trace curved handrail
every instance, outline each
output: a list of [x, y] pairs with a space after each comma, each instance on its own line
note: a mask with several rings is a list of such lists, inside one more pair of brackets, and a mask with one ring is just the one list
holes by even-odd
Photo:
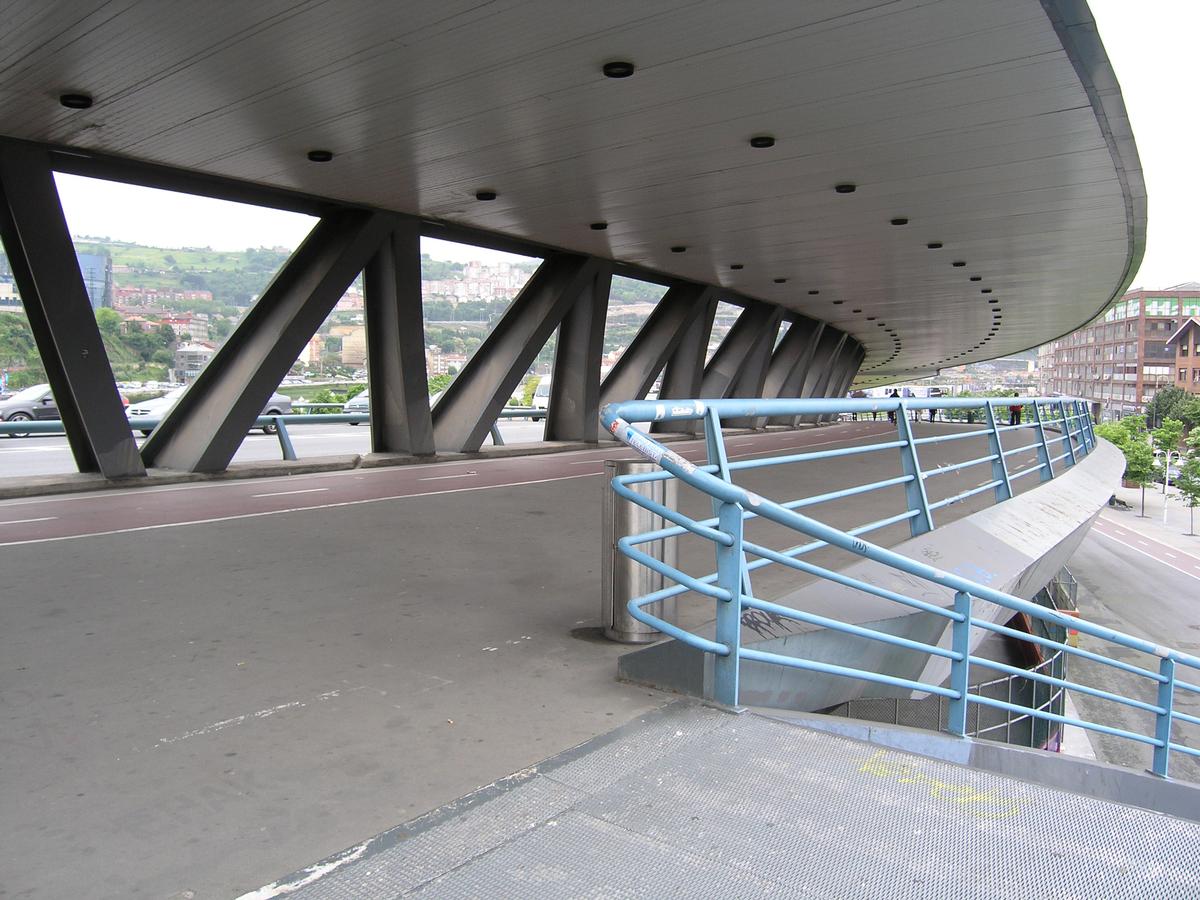
[[[737, 705], [737, 659], [752, 659], [910, 687], [914, 683], [873, 673], [740, 648], [740, 612], [746, 608], [766, 609], [775, 614], [810, 622], [814, 617], [751, 596], [746, 577], [756, 566], [784, 562], [816, 546], [833, 546], [943, 588], [956, 598], [954, 610], [933, 607], [952, 623], [956, 638], [951, 652], [925, 644], [922, 650], [951, 659], [951, 688], [921, 684], [919, 690], [950, 695], [964, 724], [966, 702], [991, 702], [966, 696], [965, 681], [968, 663], [988, 664], [969, 655], [969, 628], [986, 626], [969, 615], [972, 597], [1159, 658], [1159, 672], [1138, 670], [1160, 686], [1157, 705], [1137, 703], [1155, 714], [1158, 721], [1154, 738], [1036, 710], [1029, 714], [1139, 740], [1155, 747], [1154, 771], [1166, 775], [1169, 750], [1200, 756], [1200, 751], [1171, 741], [1171, 723], [1200, 721], [1171, 708], [1175, 688], [1200, 694], [1198, 686], [1174, 678], [1176, 663], [1200, 671], [1200, 658], [1074, 616], [1070, 616], [889, 550], [860, 536], [880, 523], [843, 531], [795, 510], [810, 501], [777, 502], [732, 483], [732, 464], [698, 466], [630, 423], [705, 420], [711, 455], [725, 460], [720, 422], [730, 418], [826, 416], [848, 413], [890, 413], [897, 418], [900, 440], [888, 442], [912, 458], [906, 461], [906, 479], [890, 479], [889, 485], [909, 480], [910, 510], [880, 522], [911, 521], [915, 533], [922, 520], [930, 528], [929, 511], [990, 489], [1011, 494], [1006, 458], [1016, 451], [1001, 450], [999, 433], [1023, 428], [1032, 429], [1037, 440], [1022, 450], [1037, 450], [1039, 462], [1012, 477], [1040, 470], [1043, 480], [1053, 476], [1056, 462], [1071, 466], [1095, 447], [1096, 439], [1084, 402], [1071, 398], [998, 398], [963, 399], [923, 398], [768, 400], [761, 399], [634, 401], [610, 404], [601, 411], [601, 423], [619, 440], [685, 484], [712, 498], [718, 508], [737, 510], [721, 518], [730, 528], [706, 520], [702, 524], [644, 498], [629, 488], [646, 475], [614, 478], [614, 488], [624, 497], [669, 519], [675, 526], [715, 541], [719, 557], [733, 551], [740, 559], [736, 578], [714, 574], [697, 578], [670, 568], [635, 546], [665, 536], [668, 530], [623, 537], [617, 543], [619, 552], [675, 581], [676, 585], [630, 601], [629, 612], [640, 621], [722, 659], [735, 670], [719, 678], [718, 701]], [[990, 453], [944, 471], [960, 470], [972, 465], [992, 465], [993, 477], [978, 487], [932, 505], [924, 495], [924, 482], [932, 473], [920, 470], [915, 448], [939, 438], [913, 438], [906, 420], [910, 410], [980, 409], [986, 418], [981, 434], [990, 440]], [[718, 602], [717, 640], [709, 640], [668, 623], [644, 608], [653, 602], [691, 589], [700, 591]], [[781, 554], [742, 540], [741, 521], [760, 516], [817, 541]], [[880, 588], [805, 562], [799, 568], [882, 597]], [[1033, 422], [1004, 426], [997, 424], [996, 407], [1032, 407]], [[859, 487], [824, 494], [821, 500], [834, 499], [873, 488]], [[878, 631], [861, 635], [897, 645], [901, 641]], [[798, 456], [812, 460], [837, 453], [829, 451]], [[1051, 641], [1072, 654], [1095, 656]], [[1101, 692], [1106, 698], [1124, 702], [1127, 698]], [[747, 565], [743, 553], [761, 556]], [[1045, 432], [1058, 428], [1060, 434], [1050, 439]]]

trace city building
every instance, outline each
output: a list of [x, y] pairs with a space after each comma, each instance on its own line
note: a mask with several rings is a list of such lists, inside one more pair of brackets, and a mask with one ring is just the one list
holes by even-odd
[[342, 345], [341, 358], [343, 365], [352, 366], [360, 366], [365, 364], [367, 352], [365, 326], [356, 326], [342, 337]]
[[1142, 411], [1158, 390], [1177, 383], [1176, 352], [1166, 344], [1179, 328], [1181, 319], [1200, 315], [1200, 283], [1190, 282], [1164, 290], [1153, 291], [1137, 289], [1126, 293], [1097, 319], [1080, 329], [1039, 348], [1038, 358], [1040, 391], [1048, 395], [1060, 394], [1089, 400], [1098, 419], [1113, 420]]
[[210, 344], [202, 342], [180, 343], [175, 352], [174, 377], [175, 381], [190, 381], [194, 379], [212, 358], [217, 350]]
[[1175, 351], [1175, 386], [1194, 394], [1200, 395], [1200, 319], [1190, 315], [1167, 341], [1168, 348]]

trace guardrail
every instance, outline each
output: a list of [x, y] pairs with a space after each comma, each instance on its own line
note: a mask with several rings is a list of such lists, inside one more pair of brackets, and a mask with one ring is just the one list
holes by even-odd
[[[288, 429], [289, 425], [312, 425], [338, 423], [356, 425], [369, 423], [370, 415], [363, 413], [316, 413], [306, 412], [299, 414], [259, 416], [252, 427], [261, 429], [278, 437], [283, 460], [298, 460]], [[21, 437], [33, 434], [65, 434], [61, 419], [47, 420], [25, 420], [6, 422], [0, 420], [0, 436]], [[500, 419], [543, 418], [546, 411], [522, 407], [506, 407], [498, 415], [490, 430], [490, 435], [495, 446], [504, 446], [505, 442], [497, 424]], [[160, 418], [142, 417], [134, 417], [127, 419], [132, 430], [150, 432], [160, 423]], [[344, 403], [293, 404], [293, 409], [342, 408]]]
[[[1153, 748], [1152, 772], [1166, 777], [1171, 751], [1200, 757], [1200, 751], [1172, 739], [1175, 724], [1200, 725], [1200, 718], [1173, 709], [1177, 690], [1200, 695], [1200, 685], [1177, 678], [1177, 666], [1200, 671], [1200, 659], [1033, 603], [906, 557], [865, 540], [863, 535], [906, 520], [913, 536], [933, 529], [936, 510], [991, 490], [997, 503], [1011, 498], [1013, 481], [1036, 474], [1043, 482], [1074, 465], [1097, 445], [1086, 403], [1066, 398], [984, 398], [968, 399], [633, 401], [605, 406], [600, 419], [612, 434], [664, 471], [614, 478], [614, 492], [670, 522], [672, 526], [618, 540], [619, 552], [673, 581], [672, 586], [629, 601], [630, 614], [673, 638], [714, 656], [714, 700], [736, 707], [740, 662], [748, 660], [859, 680], [940, 696], [949, 701], [949, 732], [965, 734], [968, 704], [980, 704], [1132, 740]], [[950, 662], [949, 683], [931, 683], [741, 646], [742, 613], [748, 609], [923, 653]], [[754, 595], [750, 574], [769, 564], [788, 567], [948, 621], [952, 630], [949, 648], [925, 643], [769, 602]], [[770, 416], [822, 416], [885, 411], [896, 421], [897, 438], [872, 444], [729, 462], [720, 425], [724, 419]], [[903, 475], [781, 503], [751, 493], [732, 481], [737, 471], [888, 451], [899, 452]], [[1145, 678], [1155, 689], [1154, 703], [975, 656], [969, 651], [972, 628], [1009, 636]], [[1110, 701], [1154, 716], [1153, 734], [1145, 734], [969, 692], [969, 667], [979, 666]], [[880, 587], [800, 558], [828, 545], [891, 568], [953, 594], [953, 605], [946, 607]], [[1158, 660], [1157, 671], [1044, 637], [1024, 633], [972, 615], [973, 600], [985, 601], [1065, 629], [1074, 629], [1114, 645], [1143, 652]], [[903, 512], [845, 530], [832, 527], [797, 510], [902, 485], [908, 506]], [[716, 572], [696, 577], [660, 561], [639, 546], [691, 533], [712, 542], [716, 552]], [[691, 591], [713, 600], [716, 609], [714, 639], [701, 636], [647, 613], [646, 605]], [[711, 497], [716, 516], [698, 521], [631, 490], [634, 484], [673, 477]], [[704, 421], [708, 465], [694, 465], [630, 422]], [[952, 434], [914, 437], [907, 414], [910, 410], [980, 409], [985, 423], [982, 427]], [[920, 446], [971, 439], [986, 441], [987, 453], [962, 463], [925, 470], [918, 459]], [[989, 466], [990, 476], [980, 485], [933, 503], [928, 500], [926, 481], [975, 466]], [[786, 527], [810, 540], [779, 551], [746, 539], [743, 524], [758, 517]], [[1032, 408], [1032, 422], [999, 425], [996, 413], [1017, 405]], [[1030, 444], [1003, 449], [1002, 433], [1031, 433]], [[1010, 471], [1009, 459], [1024, 453], [1035, 461]]]

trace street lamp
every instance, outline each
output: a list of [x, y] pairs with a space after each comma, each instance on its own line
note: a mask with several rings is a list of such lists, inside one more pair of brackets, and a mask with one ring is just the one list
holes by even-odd
[[1164, 485], [1163, 492], [1164, 496], [1163, 515], [1163, 523], [1166, 524], [1167, 518], [1167, 490], [1169, 486], [1170, 470], [1172, 461], [1179, 463], [1183, 458], [1183, 453], [1177, 450], [1169, 450], [1155, 449], [1154, 456], [1161, 459], [1163, 465], [1164, 477]]

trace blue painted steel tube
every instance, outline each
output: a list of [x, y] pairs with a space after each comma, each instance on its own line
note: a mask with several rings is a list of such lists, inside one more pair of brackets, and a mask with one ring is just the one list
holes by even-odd
[[889, 487], [903, 485], [912, 480], [912, 476], [905, 475], [872, 483], [858, 487], [820, 494], [781, 504], [786, 509], [797, 509], [848, 497], [855, 496]]
[[917, 438], [914, 439], [913, 443], [919, 446], [934, 443], [944, 443], [968, 439], [980, 439], [986, 435], [986, 431], [976, 429], [944, 435], [935, 435]]
[[[1165, 649], [1149, 642], [1081, 619], [1073, 618], [901, 555], [781, 506], [774, 502], [696, 470], [694, 465], [630, 426], [624, 414], [636, 420], [654, 420], [654, 402], [633, 401], [629, 403], [609, 404], [602, 412], [602, 422], [622, 441], [658, 463], [694, 488], [730, 503], [744, 503], [765, 518], [840, 548], [950, 589], [967, 591], [977, 598], [1049, 621], [1062, 627], [1080, 631], [1108, 641], [1156, 655]], [[762, 401], [712, 401], [729, 416], [837, 413], [854, 404], [864, 405], [863, 401], [836, 400], [793, 401], [766, 400]], [[1172, 650], [1166, 650], [1172, 658], [1200, 668], [1200, 659]], [[963, 401], [948, 401], [949, 406], [972, 407], [979, 404]], [[938, 403], [919, 402], [919, 408], [941, 407]], [[696, 417], [668, 413], [666, 417], [684, 419]], [[676, 409], [688, 401], [672, 401], [671, 408]]]
[[988, 443], [992, 461], [992, 477], [994, 482], [998, 482], [994, 495], [995, 502], [999, 503], [1012, 498], [1013, 494], [1006, 461], [999, 434], [994, 407], [989, 404], [987, 408], [988, 424]]
[[1080, 720], [1039, 709], [1010, 703], [982, 695], [972, 695], [971, 701], [984, 705], [1059, 723], [1128, 739], [1152, 746], [1156, 744], [1156, 739], [1130, 731], [1084, 720]]
[[1177, 689], [1184, 690], [1193, 693], [1200, 694], [1200, 685], [1198, 685], [1183, 681], [1177, 678], [1176, 681], [1176, 685]]
[[284, 460], [295, 460], [298, 458], [296, 454], [286, 427], [283, 416], [273, 416], [273, 420], [276, 427], [276, 432], [281, 448], [282, 455]]
[[1156, 715], [1155, 736], [1157, 743], [1153, 754], [1152, 767], [1154, 774], [1164, 777], [1168, 775], [1174, 699], [1175, 662], [1170, 657], [1161, 659], [1160, 674], [1163, 679], [1158, 686], [1157, 699], [1160, 709]]
[[729, 707], [737, 707], [739, 697], [739, 659], [744, 561], [742, 543], [743, 522], [740, 509], [735, 503], [722, 502], [719, 512], [721, 530], [732, 538], [730, 546], [717, 546], [718, 583], [729, 596], [727, 600], [717, 601], [716, 640], [730, 650], [727, 655], [716, 659], [714, 666], [714, 701]]
[[729, 596], [723, 587], [715, 587], [665, 564], [635, 547], [625, 538], [617, 542], [618, 549], [624, 554], [655, 572], [662, 574], [690, 590], [718, 600], [728, 600]]
[[728, 467], [730, 471], [761, 468], [803, 462], [858, 455], [904, 447], [906, 442], [897, 440], [859, 447], [842, 448], [820, 451], [816, 451], [758, 460], [745, 460], [729, 463]]
[[1072, 681], [1058, 678], [1031, 670], [1013, 666], [982, 658], [971, 657], [972, 663], [993, 670], [1045, 684], [1068, 689], [1158, 715], [1164, 712], [1162, 708], [1154, 705]]
[[[1200, 717], [1195, 716], [1181, 712], [1178, 710], [1173, 710], [1173, 717], [1176, 721], [1180, 721], [1195, 725], [1200, 725]], [[1176, 682], [1176, 686], [1178, 686], [1178, 682]]]
[[948, 708], [948, 728], [952, 733], [962, 736], [966, 735], [970, 677], [970, 662], [971, 594], [961, 590], [955, 593], [955, 612], [962, 616], [962, 620], [954, 622], [952, 626], [952, 647], [957, 657], [951, 664], [950, 685], [954, 693]]
[[882, 588], [844, 574], [790, 557], [778, 552], [743, 540], [745, 552], [764, 557], [769, 561], [811, 574], [836, 583], [916, 609], [955, 621], [958, 614], [948, 609]]
[[1170, 749], [1174, 751], [1184, 753], [1200, 759], [1200, 749], [1187, 746], [1175, 743], [1170, 743]]
[[958, 471], [978, 465], [995, 461], [998, 457], [994, 454], [954, 464], [950, 464], [923, 471], [923, 475], [926, 480], [938, 476]]
[[883, 643], [952, 660], [958, 660], [963, 658], [960, 651], [947, 649], [921, 642], [916, 641], [822, 616], [797, 610], [764, 600], [744, 595], [742, 601], [743, 607], [755, 609], [798, 621], [827, 628], [832, 630]]
[[1003, 482], [990, 481], [956, 495], [931, 504], [930, 509], [938, 509], [959, 502], [977, 494], [982, 493], [995, 488]]
[[954, 694], [953, 690], [939, 685], [934, 685], [865, 670], [851, 668], [833, 664], [801, 659], [749, 648], [742, 648], [739, 654], [742, 659], [775, 664], [787, 667], [852, 678], [952, 698]]
[[984, 620], [980, 620], [975, 623], [976, 627], [1017, 639], [1037, 644], [1057, 651], [1060, 650], [1074, 656], [1111, 667], [1158, 682], [1160, 678], [1158, 673], [1123, 661], [1098, 654], [1091, 651], [1055, 641]]
[[691, 532], [720, 544], [728, 544], [728, 536], [714, 529], [703, 526], [688, 519], [682, 514], [627, 488], [622, 482], [622, 476], [613, 479], [614, 490], [622, 497]]
[[1003, 456], [1007, 457], [1018, 453], [1025, 452], [1038, 448], [1040, 446], [1036, 441], [1027, 445], [1012, 449], [1003, 451]]

